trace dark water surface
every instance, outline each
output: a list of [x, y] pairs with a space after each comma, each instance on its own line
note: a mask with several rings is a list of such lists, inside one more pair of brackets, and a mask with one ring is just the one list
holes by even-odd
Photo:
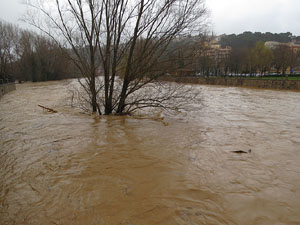
[[[169, 225], [223, 224], [250, 225], [260, 224], [267, 225], [300, 224], [300, 92], [292, 92], [209, 86], [201, 86], [204, 106], [199, 110], [166, 117], [165, 125], [158, 120], [133, 117], [101, 117], [84, 115], [66, 106], [67, 92], [66, 88], [67, 82], [55, 82], [19, 85], [16, 91], [5, 95], [0, 102], [0, 224], [6, 225], [17, 224], [48, 225], [52, 224], [69, 225], [150, 225], [154, 224]], [[38, 107], [38, 104], [54, 108], [59, 113], [51, 114]], [[229, 151], [253, 149], [251, 154], [234, 154]]]

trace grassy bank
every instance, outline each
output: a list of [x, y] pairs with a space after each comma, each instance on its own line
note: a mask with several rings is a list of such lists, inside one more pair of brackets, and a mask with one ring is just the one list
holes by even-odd
[[259, 88], [270, 89], [295, 90], [300, 90], [300, 78], [296, 77], [292, 77], [291, 76], [289, 80], [285, 80], [285, 77], [239, 77], [235, 76], [229, 77], [231, 76], [225, 77], [212, 77], [214, 76], [206, 77], [177, 77], [168, 76], [160, 78], [163, 80], [175, 82], [186, 83], [202, 84], [207, 85], [222, 85], [226, 86], [247, 87]]
[[[235, 79], [242, 79], [259, 80], [286, 80], [286, 76], [282, 75], [266, 75], [264, 76], [218, 76], [200, 77], [201, 78], [218, 78]], [[289, 75], [288, 78], [288, 80], [295, 81], [300, 81], [300, 75]]]

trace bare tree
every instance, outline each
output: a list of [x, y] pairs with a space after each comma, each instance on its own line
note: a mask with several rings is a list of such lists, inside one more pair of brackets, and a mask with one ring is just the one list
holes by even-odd
[[[103, 0], [69, 0], [63, 1], [54, 0], [45, 2], [26, 2], [46, 18], [39, 22], [36, 16], [29, 15], [27, 21], [47, 34], [64, 48], [71, 48], [69, 55], [86, 81], [79, 80], [90, 99], [91, 105], [94, 112], [109, 114], [120, 114], [127, 113], [139, 108], [159, 106], [168, 108], [165, 102], [176, 96], [175, 92], [161, 92], [164, 96], [155, 98], [149, 95], [149, 87], [157, 87], [157, 78], [165, 74], [166, 70], [165, 64], [169, 63], [170, 58], [166, 57], [166, 51], [171, 42], [182, 36], [190, 34], [198, 34], [205, 27], [206, 11], [203, 0]], [[103, 85], [96, 85], [96, 76], [103, 74]], [[148, 90], [143, 92], [141, 89]]]
[[15, 56], [15, 47], [17, 42], [18, 36], [18, 29], [17, 27], [5, 22], [0, 20], [0, 79], [7, 79], [8, 75], [12, 75], [13, 70], [12, 66], [16, 59]]
[[248, 63], [249, 59], [250, 49], [248, 48], [233, 48], [230, 53], [229, 56], [226, 61], [226, 66], [228, 66], [228, 69], [230, 73], [234, 73], [237, 74], [241, 73], [250, 72], [250, 69]]
[[273, 59], [273, 54], [271, 50], [272, 49], [270, 49], [264, 45], [264, 42], [260, 41], [255, 44], [255, 46], [250, 50], [250, 54], [249, 59], [251, 67], [251, 71], [252, 71], [254, 67], [254, 71], [258, 70], [262, 74], [270, 70], [272, 65]]
[[282, 74], [286, 76], [286, 80], [288, 80], [288, 73], [286, 73], [286, 71], [288, 67], [293, 68], [296, 63], [297, 55], [290, 46], [289, 46], [285, 44], [281, 44], [274, 49], [273, 48], [274, 62], [274, 66], [276, 69], [276, 70], [278, 74], [281, 70], [282, 72]]
[[19, 40], [16, 47], [16, 52], [18, 59], [18, 67], [21, 72], [17, 76], [18, 79], [28, 81], [35, 81], [36, 74], [35, 72], [35, 68], [34, 63], [35, 65], [34, 54], [35, 49], [34, 45], [35, 45], [34, 41], [35, 37], [34, 34], [28, 31], [20, 31]]
[[19, 29], [18, 32], [18, 39], [14, 47], [14, 53], [15, 59], [14, 66], [15, 70], [14, 77], [20, 80], [24, 80], [36, 82], [37, 81], [41, 81], [56, 80], [65, 78], [69, 76], [70, 67], [71, 63], [67, 58], [65, 52], [61, 50], [57, 44], [52, 40], [47, 37], [40, 35], [30, 31]]
[[[59, 45], [62, 50], [70, 49], [68, 56], [77, 68], [81, 76], [85, 77], [85, 83], [79, 80], [90, 98], [90, 100], [93, 112], [98, 111], [101, 115], [101, 111], [97, 99], [97, 95], [100, 90], [96, 88], [96, 73], [100, 62], [97, 62], [97, 52], [100, 45], [99, 43], [100, 33], [100, 25], [102, 22], [102, 13], [101, 4], [94, 1], [71, 0], [65, 1], [54, 0], [52, 1], [34, 1], [36, 2], [29, 1], [25, 2], [34, 10], [28, 11], [28, 15], [24, 18], [27, 22], [39, 29], [50, 37]], [[39, 20], [39, 18], [44, 18], [44, 20]]]

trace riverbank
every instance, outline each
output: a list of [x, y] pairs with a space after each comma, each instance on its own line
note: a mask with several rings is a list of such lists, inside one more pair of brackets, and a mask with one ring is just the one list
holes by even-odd
[[269, 89], [295, 90], [300, 91], [300, 81], [296, 80], [266, 80], [256, 79], [234, 78], [222, 77], [218, 78], [216, 77], [212, 78], [196, 77], [181, 77], [167, 76], [160, 78], [165, 81], [173, 82], [188, 83], [196, 84], [209, 85], [221, 85], [225, 86], [244, 87], [260, 88]]
[[15, 83], [9, 83], [5, 84], [1, 84], [0, 87], [0, 98], [1, 100], [2, 96], [11, 91], [16, 90], [16, 86]]

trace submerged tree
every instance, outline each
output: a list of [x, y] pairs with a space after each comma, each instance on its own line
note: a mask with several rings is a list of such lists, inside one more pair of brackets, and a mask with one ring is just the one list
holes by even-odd
[[[78, 80], [89, 97], [93, 112], [109, 114], [121, 114], [130, 112], [136, 109], [148, 107], [158, 107], [175, 108], [177, 107], [164, 104], [171, 99], [179, 99], [178, 88], [174, 89], [165, 88], [158, 83], [157, 78], [167, 73], [167, 65], [175, 58], [169, 57], [166, 53], [170, 44], [180, 37], [190, 34], [199, 34], [205, 26], [206, 10], [202, 0], [71, 0], [62, 1], [54, 0], [50, 1], [30, 1], [26, 3], [34, 9], [25, 20], [50, 36], [64, 49], [69, 48], [69, 56], [86, 81]], [[103, 83], [96, 83], [98, 75], [103, 75]], [[150, 94], [154, 90], [158, 90], [160, 95]], [[37, 18], [45, 18], [40, 20]]]

